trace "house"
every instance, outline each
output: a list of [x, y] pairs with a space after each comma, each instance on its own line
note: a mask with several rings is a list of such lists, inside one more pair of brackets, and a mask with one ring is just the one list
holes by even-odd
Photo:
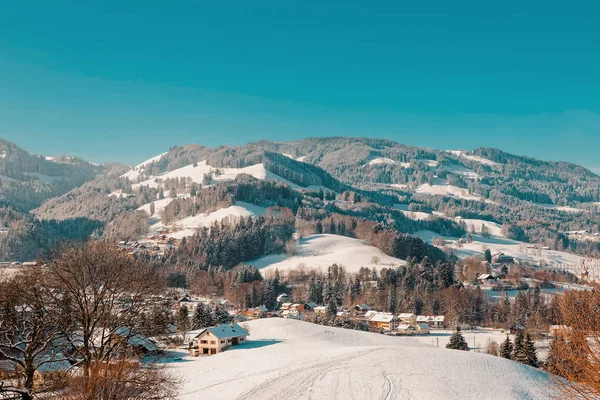
[[442, 315], [421, 315], [417, 316], [416, 321], [419, 324], [426, 324], [431, 328], [440, 329], [444, 328], [444, 323], [445, 317]]
[[492, 263], [495, 264], [513, 264], [515, 260], [512, 256], [505, 255], [505, 254], [501, 252], [496, 254], [492, 257]]
[[374, 310], [370, 310], [366, 312], [363, 317], [364, 317], [365, 320], [369, 320], [374, 316], [378, 314], [379, 312]]
[[407, 324], [415, 324], [416, 322], [416, 315], [413, 313], [402, 313], [398, 316], [401, 322]]
[[490, 283], [494, 282], [496, 279], [493, 275], [489, 274], [481, 274], [481, 275], [477, 277], [477, 281], [481, 283], [481, 284]]
[[397, 333], [403, 335], [414, 335], [418, 334], [418, 331], [415, 325], [403, 323], [398, 325], [397, 329]]
[[314, 308], [318, 307], [318, 304], [313, 302], [307, 302], [309, 303], [305, 303], [304, 307], [306, 311], [310, 311], [314, 310]]
[[371, 330], [378, 331], [384, 330], [385, 331], [393, 331], [397, 328], [400, 323], [399, 317], [394, 315], [390, 313], [377, 313], [368, 320], [368, 325]]
[[369, 306], [365, 304], [357, 304], [359, 305], [355, 305], [355, 307], [354, 307], [356, 311], [365, 313], [368, 311], [372, 310], [373, 309]]
[[249, 334], [247, 331], [235, 323], [223, 324], [213, 327], [205, 328], [193, 338], [196, 341], [198, 350], [201, 355], [213, 355], [224, 351], [228, 348], [245, 342]]
[[323, 305], [325, 306], [319, 306], [314, 308], [313, 311], [316, 313], [326, 313], [330, 310], [329, 309], [328, 305]]
[[281, 304], [287, 303], [291, 303], [291, 298], [288, 294], [284, 293], [281, 293], [277, 298], [277, 302]]
[[525, 328], [524, 326], [519, 324], [516, 324], [510, 327], [510, 332], [511, 334], [515, 334], [519, 332], [524, 332]]
[[416, 325], [417, 331], [419, 335], [428, 335], [429, 333], [429, 325], [425, 323], [421, 323]]

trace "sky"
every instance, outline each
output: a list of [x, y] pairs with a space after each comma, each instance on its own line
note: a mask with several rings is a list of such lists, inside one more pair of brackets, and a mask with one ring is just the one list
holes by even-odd
[[200, 143], [208, 146], [237, 145], [261, 139], [287, 140], [318, 136], [361, 136], [385, 138], [412, 145], [442, 149], [471, 149], [485, 145], [542, 159], [574, 161], [600, 173], [600, 28], [600, 3], [595, 1], [520, 2], [443, 1], [413, 2], [391, 1], [209, 1], [36, 1], [23, 0], [4, 3], [0, 15], [0, 136], [32, 152], [47, 155], [72, 154], [97, 162], [114, 161], [135, 164], [177, 145]]

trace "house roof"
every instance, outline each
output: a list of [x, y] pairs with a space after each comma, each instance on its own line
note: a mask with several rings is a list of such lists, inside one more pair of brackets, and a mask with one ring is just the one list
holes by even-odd
[[233, 323], [234, 324], [223, 324], [213, 327], [206, 328], [211, 333], [216, 337], [220, 339], [238, 337], [244, 336], [248, 336], [249, 334], [248, 332], [237, 324]]
[[426, 324], [422, 323], [417, 325], [422, 329], [427, 329], [430, 327]]
[[417, 322], [444, 322], [445, 316], [441, 315], [420, 315], [416, 318]]
[[313, 302], [309, 302], [304, 305], [310, 307], [308, 308], [312, 308], [315, 309], [313, 308], [318, 307], [318, 304]]
[[416, 329], [413, 325], [407, 324], [400, 324], [397, 329], [400, 330], [414, 330]]
[[476, 279], [480, 280], [495, 279], [491, 274], [482, 274]]
[[396, 319], [396, 316], [392, 314], [384, 313], [378, 313], [373, 316], [370, 320], [370, 321], [375, 322], [390, 322]]
[[399, 314], [399, 317], [402, 318], [411, 318], [415, 316], [415, 314], [413, 313], [403, 313]]
[[355, 306], [361, 310], [371, 310], [373, 309], [369, 306], [365, 304], [359, 304]]
[[253, 310], [263, 312], [268, 312], [268, 308], [266, 306], [262, 305], [257, 307]]

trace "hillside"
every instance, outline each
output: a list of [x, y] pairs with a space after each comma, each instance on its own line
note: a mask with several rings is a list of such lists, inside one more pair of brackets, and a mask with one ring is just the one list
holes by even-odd
[[181, 394], [183, 399], [217, 399], [228, 398], [251, 399], [303, 399], [316, 398], [339, 399], [455, 399], [459, 400], [502, 399], [548, 399], [551, 387], [547, 374], [539, 370], [497, 357], [428, 346], [412, 338], [396, 337], [322, 326], [294, 320], [273, 318], [249, 322], [250, 341], [215, 356], [195, 358], [185, 356], [180, 360], [166, 361], [173, 372], [181, 375], [185, 382]]
[[361, 267], [376, 268], [392, 268], [404, 265], [405, 261], [386, 255], [379, 249], [361, 240], [337, 235], [313, 235], [299, 240], [292, 257], [284, 254], [269, 255], [247, 263], [259, 269], [267, 269], [284, 271], [297, 268], [299, 265], [324, 271], [331, 265], [336, 263], [345, 267], [347, 272], [356, 273]]
[[[600, 254], [600, 241], [593, 240], [600, 227], [600, 177], [574, 164], [541, 161], [482, 147], [473, 151], [424, 149], [381, 139], [331, 137], [313, 138], [291, 142], [262, 141], [241, 146], [224, 146], [213, 148], [193, 144], [174, 147], [128, 170], [96, 166], [75, 158], [31, 156], [7, 142], [0, 165], [6, 178], [0, 178], [0, 183], [13, 189], [3, 192], [5, 202], [26, 215], [33, 207], [31, 221], [68, 221], [78, 218], [83, 222], [81, 232], [113, 240], [130, 240], [160, 230], [178, 231], [177, 238], [193, 235], [198, 228], [219, 221], [260, 216], [270, 207], [283, 207], [306, 214], [309, 221], [323, 220], [337, 214], [367, 219], [402, 233], [413, 234], [420, 231], [431, 231], [443, 237], [461, 237], [471, 230], [465, 220], [477, 220], [492, 224], [507, 239], [587, 256]], [[566, 233], [586, 231], [587, 235], [574, 236]]]

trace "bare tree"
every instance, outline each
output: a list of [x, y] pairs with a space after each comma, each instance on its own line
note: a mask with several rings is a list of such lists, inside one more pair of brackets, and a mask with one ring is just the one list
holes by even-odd
[[48, 275], [54, 307], [61, 307], [72, 319], [66, 326], [62, 320], [55, 321], [60, 328], [66, 339], [76, 350], [79, 360], [78, 365], [82, 367], [81, 382], [89, 396], [94, 399], [96, 377], [94, 371], [103, 369], [120, 358], [125, 357], [127, 350], [123, 345], [136, 333], [135, 329], [143, 323], [144, 312], [148, 307], [147, 301], [161, 290], [161, 282], [155, 270], [147, 263], [133, 259], [106, 242], [89, 242], [89, 243], [64, 249], [60, 256], [49, 265]]
[[600, 307], [600, 284], [591, 282], [592, 289], [583, 291], [573, 291], [565, 293], [558, 301], [563, 325], [555, 331], [555, 337], [551, 343], [548, 364], [548, 371], [565, 379], [554, 379], [561, 398], [584, 399], [600, 399], [600, 355], [598, 351], [600, 344], [600, 315], [598, 311]]
[[27, 268], [0, 286], [0, 356], [9, 361], [15, 366], [15, 374], [19, 378], [16, 386], [6, 387], [0, 387], [0, 392], [11, 392], [17, 394], [24, 400], [32, 399], [35, 393], [34, 380], [36, 372], [43, 366], [49, 363], [67, 363], [67, 359], [56, 345], [59, 333], [55, 320], [59, 313], [52, 317], [45, 303], [48, 299], [44, 296], [45, 288], [45, 272], [40, 268]]

